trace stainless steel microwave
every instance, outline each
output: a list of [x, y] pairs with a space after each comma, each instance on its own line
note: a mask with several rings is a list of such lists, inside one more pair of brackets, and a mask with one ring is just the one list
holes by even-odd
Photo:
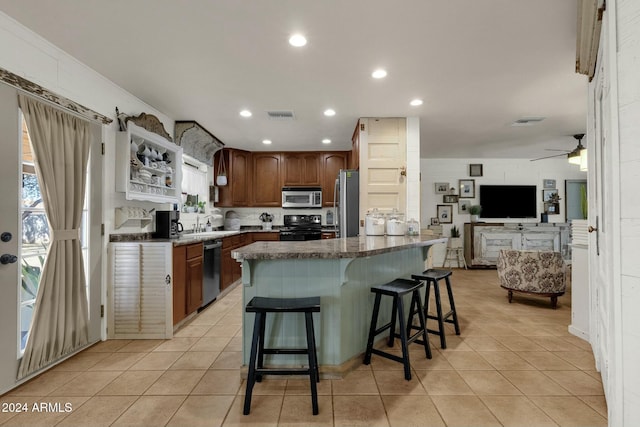
[[321, 187], [282, 187], [282, 208], [322, 208], [322, 191]]

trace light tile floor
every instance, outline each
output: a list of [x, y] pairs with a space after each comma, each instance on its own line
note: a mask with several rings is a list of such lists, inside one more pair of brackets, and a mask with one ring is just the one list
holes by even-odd
[[[308, 381], [301, 379], [267, 379], [256, 385], [250, 416], [242, 416], [244, 384], [240, 378], [241, 344], [242, 289], [238, 287], [196, 317], [170, 340], [111, 340], [97, 344], [0, 398], [1, 404], [27, 403], [28, 412], [0, 411], [0, 426], [233, 426], [237, 425], [382, 426], [607, 426], [607, 410], [599, 373], [595, 371], [590, 345], [566, 332], [570, 319], [570, 293], [560, 298], [558, 310], [551, 310], [549, 300], [516, 295], [512, 304], [507, 303], [506, 292], [499, 287], [495, 270], [455, 270], [452, 279], [462, 333], [456, 337], [448, 324], [447, 350], [440, 349], [436, 338], [431, 338], [433, 359], [428, 361], [419, 345], [411, 345], [413, 380], [405, 382], [400, 364], [374, 355], [370, 366], [363, 365], [340, 380], [323, 380], [318, 384], [320, 415], [312, 417]], [[60, 404], [41, 412], [33, 412], [33, 404]], [[72, 407], [68, 413], [64, 409], [67, 402]]]

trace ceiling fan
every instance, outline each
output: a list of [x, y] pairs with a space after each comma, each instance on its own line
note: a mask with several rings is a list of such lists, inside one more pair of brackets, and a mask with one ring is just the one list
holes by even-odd
[[572, 136], [578, 141], [577, 145], [574, 149], [570, 150], [554, 149], [546, 149], [546, 151], [562, 151], [562, 153], [533, 159], [530, 159], [530, 161], [536, 161], [551, 158], [564, 156], [571, 157], [579, 156], [581, 151], [586, 148], [582, 144], [582, 140], [585, 134], [576, 134]]

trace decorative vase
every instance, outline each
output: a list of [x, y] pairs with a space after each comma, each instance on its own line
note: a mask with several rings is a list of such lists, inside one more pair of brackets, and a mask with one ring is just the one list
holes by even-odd
[[263, 222], [262, 225], [262, 229], [265, 230], [272, 230], [272, 222]]
[[479, 220], [479, 215], [477, 214], [474, 214], [470, 215], [470, 221], [473, 222], [478, 222]]

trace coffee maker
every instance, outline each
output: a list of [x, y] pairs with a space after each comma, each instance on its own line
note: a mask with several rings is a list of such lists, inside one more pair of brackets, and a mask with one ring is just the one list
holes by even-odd
[[171, 210], [167, 211], [156, 211], [156, 230], [152, 237], [157, 238], [178, 238], [183, 229], [182, 223], [179, 222], [180, 216], [180, 212], [176, 210]]

